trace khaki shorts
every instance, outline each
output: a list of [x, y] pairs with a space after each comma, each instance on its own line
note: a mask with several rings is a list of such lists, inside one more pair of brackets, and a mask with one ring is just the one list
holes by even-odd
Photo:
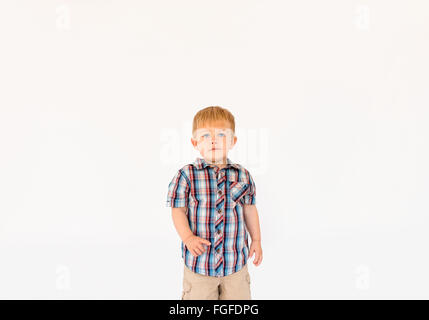
[[183, 283], [182, 300], [251, 300], [250, 283], [250, 277], [247, 266], [247, 264], [237, 272], [223, 277], [209, 276], [199, 274], [194, 272], [184, 265], [184, 272]]

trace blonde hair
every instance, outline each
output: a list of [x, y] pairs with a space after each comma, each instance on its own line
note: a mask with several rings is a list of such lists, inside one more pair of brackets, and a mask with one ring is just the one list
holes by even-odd
[[205, 126], [206, 125], [211, 124], [215, 122], [220, 122], [224, 121], [228, 123], [234, 134], [235, 134], [235, 121], [234, 117], [230, 111], [226, 109], [219, 106], [210, 106], [205, 108], [198, 111], [194, 117], [193, 122], [192, 134], [194, 134], [196, 130]]

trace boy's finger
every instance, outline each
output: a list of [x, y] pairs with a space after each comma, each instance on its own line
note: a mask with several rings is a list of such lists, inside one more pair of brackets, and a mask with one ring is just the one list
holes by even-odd
[[200, 238], [202, 239], [199, 239], [200, 243], [210, 245], [211, 244], [208, 240], [204, 239]]
[[255, 254], [255, 258], [253, 262], [256, 266], [258, 263], [259, 257], [256, 255]]
[[256, 258], [257, 262], [257, 266], [258, 265], [261, 263], [262, 259], [262, 255], [263, 254], [259, 253], [257, 259]]

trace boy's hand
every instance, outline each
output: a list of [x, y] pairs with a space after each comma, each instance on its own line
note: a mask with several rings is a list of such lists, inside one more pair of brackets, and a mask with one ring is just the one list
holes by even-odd
[[212, 244], [207, 240], [197, 236], [193, 235], [188, 238], [184, 241], [184, 243], [193, 256], [194, 255], [196, 257], [203, 253], [206, 249], [202, 246], [205, 245], [203, 244], [210, 245]]
[[262, 262], [262, 254], [261, 241], [259, 240], [254, 240], [256, 241], [252, 241], [249, 251], [249, 258], [253, 256], [253, 253], [255, 253], [255, 257], [253, 261], [254, 265], [257, 266]]

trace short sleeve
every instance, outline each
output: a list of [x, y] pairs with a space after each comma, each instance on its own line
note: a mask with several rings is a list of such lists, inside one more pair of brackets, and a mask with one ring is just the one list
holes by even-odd
[[189, 186], [188, 181], [183, 172], [181, 168], [176, 174], [171, 181], [168, 186], [168, 191], [166, 205], [168, 207], [188, 207]]
[[255, 205], [256, 203], [256, 188], [255, 183], [250, 173], [248, 173], [249, 181], [249, 186], [248, 190], [244, 196], [243, 199], [244, 204]]

